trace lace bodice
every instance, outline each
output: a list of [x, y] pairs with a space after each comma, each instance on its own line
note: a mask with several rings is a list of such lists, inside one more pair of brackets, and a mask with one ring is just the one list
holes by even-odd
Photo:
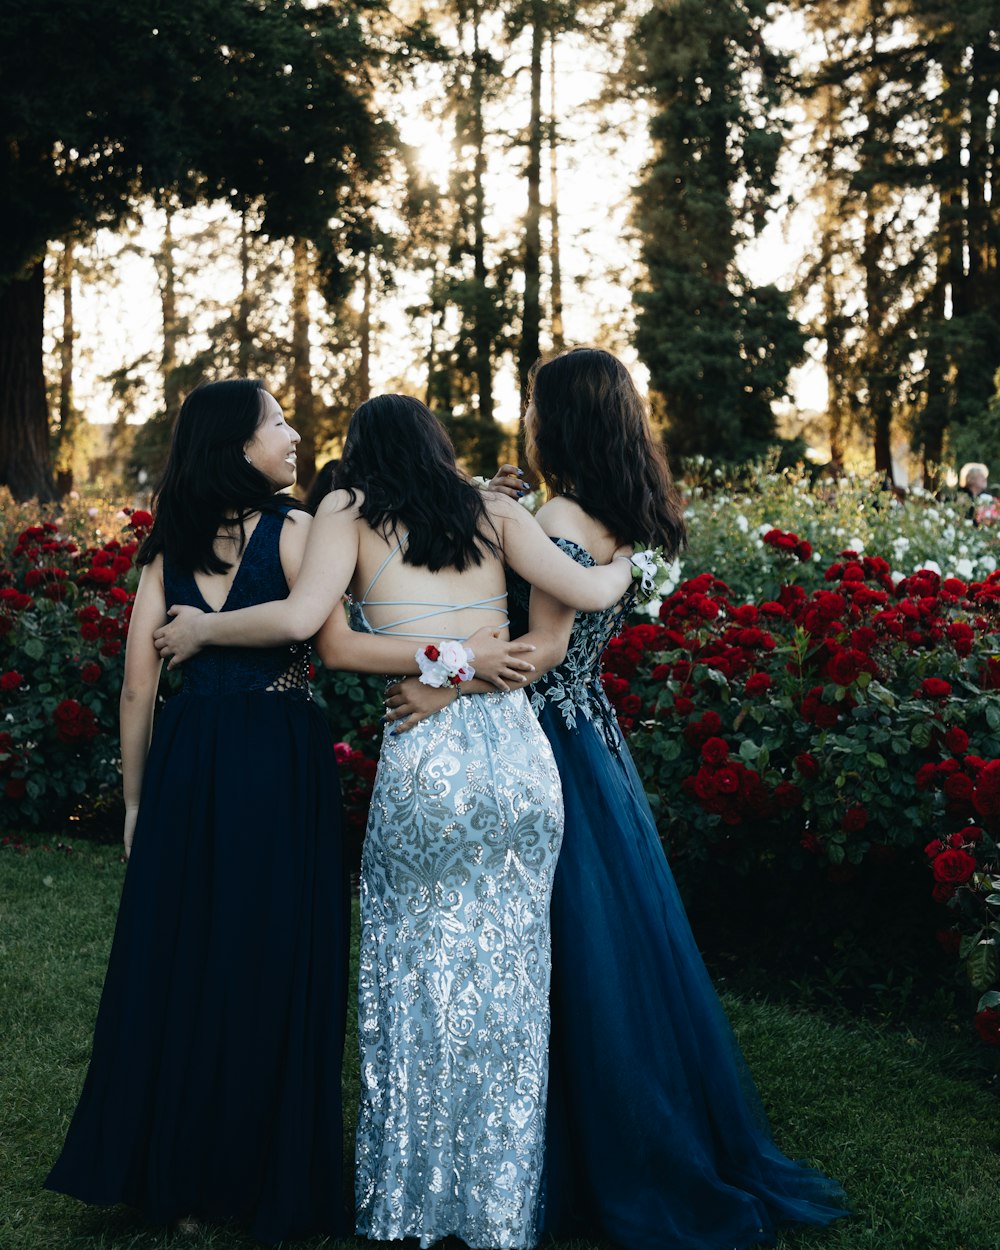
[[[593, 722], [610, 747], [617, 752], [621, 739], [615, 714], [600, 683], [600, 661], [607, 644], [621, 630], [635, 597], [635, 590], [631, 586], [616, 604], [602, 611], [577, 613], [563, 663], [545, 673], [529, 689], [533, 709], [539, 716], [547, 706], [556, 708], [570, 728], [576, 728], [578, 715]], [[508, 597], [512, 638], [525, 633], [528, 627], [528, 605], [531, 587], [519, 575], [508, 569]], [[563, 538], [553, 538], [556, 545], [578, 563], [586, 567], [595, 567], [597, 562], [587, 550], [575, 541]]]
[[[286, 691], [308, 697], [309, 645], [304, 643], [262, 648], [236, 647], [208, 647], [182, 665], [182, 691], [200, 695], [217, 695], [253, 691]], [[221, 612], [232, 611], [270, 601], [287, 598], [289, 591], [280, 560], [279, 544], [286, 513], [263, 513], [250, 537]], [[192, 571], [176, 570], [165, 556], [163, 574], [166, 603], [191, 605], [206, 611], [213, 611], [199, 589]]]

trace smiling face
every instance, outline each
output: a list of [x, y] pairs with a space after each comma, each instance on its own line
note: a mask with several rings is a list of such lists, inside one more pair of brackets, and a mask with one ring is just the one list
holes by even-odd
[[244, 452], [252, 465], [267, 477], [277, 490], [286, 489], [295, 483], [296, 475], [296, 447], [301, 437], [285, 420], [279, 404], [267, 391], [261, 391], [262, 414], [253, 437], [244, 447]]

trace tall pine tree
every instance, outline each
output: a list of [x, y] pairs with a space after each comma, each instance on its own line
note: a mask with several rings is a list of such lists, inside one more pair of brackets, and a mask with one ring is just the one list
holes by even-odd
[[784, 62], [765, 42], [768, 0], [671, 0], [653, 5], [639, 20], [635, 40], [635, 83], [649, 105], [652, 156], [643, 173], [635, 213], [646, 277], [635, 298], [638, 305], [637, 348], [650, 370], [651, 386], [663, 396], [672, 450], [684, 454], [700, 452], [735, 461], [759, 452], [775, 439], [774, 401], [786, 393], [788, 373], [803, 353], [803, 332], [790, 313], [788, 296], [775, 285], [754, 286], [739, 269], [739, 248], [759, 234], [776, 193], [775, 173], [783, 138], [779, 122]]

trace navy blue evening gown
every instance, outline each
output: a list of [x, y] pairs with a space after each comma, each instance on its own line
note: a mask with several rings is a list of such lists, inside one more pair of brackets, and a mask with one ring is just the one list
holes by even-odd
[[[552, 897], [552, 990], [544, 1229], [557, 1238], [608, 1239], [630, 1250], [726, 1250], [773, 1242], [775, 1226], [785, 1223], [825, 1224], [846, 1213], [843, 1190], [819, 1172], [787, 1159], [774, 1144], [758, 1094], [694, 941], [641, 784], [599, 679], [599, 659], [630, 601], [630, 594], [615, 609], [577, 615], [565, 661], [533, 685], [532, 702], [555, 755], [564, 792], [565, 828]], [[510, 574], [512, 633], [525, 632], [529, 587]], [[577, 543], [558, 538], [557, 544], [580, 563], [591, 567], [595, 560]]]
[[[345, 1022], [349, 913], [341, 827], [341, 802], [331, 731], [308, 694], [306, 648], [263, 649], [209, 648], [183, 666], [183, 690], [169, 701], [157, 719], [144, 776], [139, 816], [97, 1022], [89, 1071], [64, 1147], [45, 1185], [95, 1204], [128, 1204], [157, 1224], [187, 1216], [243, 1223], [259, 1241], [343, 1231], [341, 1065]], [[223, 611], [288, 596], [278, 552], [283, 514], [263, 514], [249, 540]], [[165, 563], [166, 601], [208, 608], [192, 577]]]

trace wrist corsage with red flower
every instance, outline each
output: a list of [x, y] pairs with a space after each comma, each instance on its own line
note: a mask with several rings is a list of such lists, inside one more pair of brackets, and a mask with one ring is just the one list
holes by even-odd
[[420, 671], [419, 682], [437, 688], [454, 687], [474, 676], [475, 670], [471, 663], [474, 658], [474, 653], [455, 640], [448, 640], [433, 644], [429, 644], [417, 650], [415, 657]]

